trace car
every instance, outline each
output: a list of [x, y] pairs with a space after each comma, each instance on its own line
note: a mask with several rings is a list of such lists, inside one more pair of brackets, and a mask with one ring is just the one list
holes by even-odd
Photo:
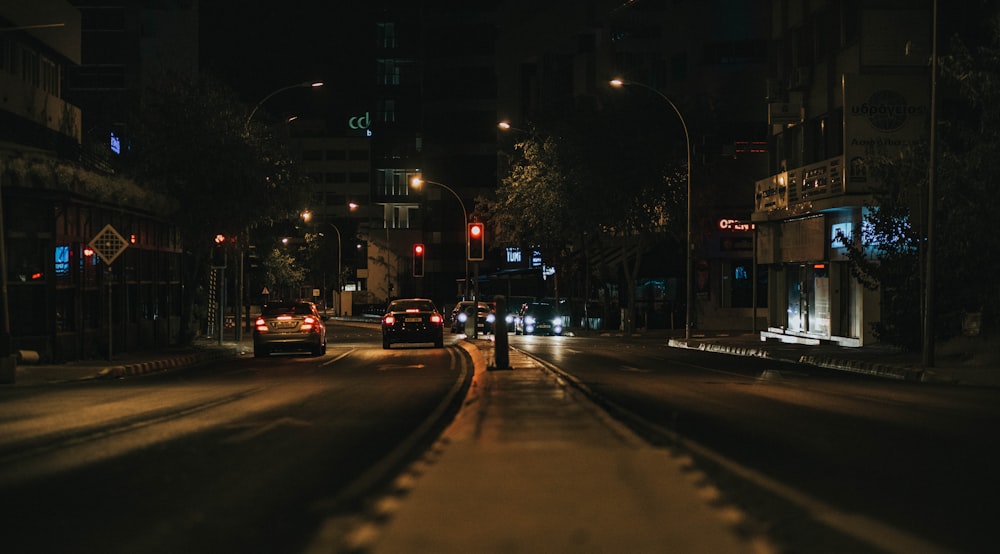
[[[471, 301], [461, 301], [456, 305], [452, 311], [450, 319], [450, 329], [452, 333], [461, 333], [465, 332], [466, 326], [466, 322], [471, 315], [471, 311], [472, 307], [475, 303]], [[477, 334], [492, 334], [495, 318], [495, 311], [491, 304], [484, 302], [478, 302]]]
[[535, 302], [524, 305], [515, 321], [515, 334], [534, 335], [562, 335], [562, 318], [555, 306], [551, 304]]
[[433, 301], [425, 298], [408, 298], [394, 300], [389, 303], [381, 321], [383, 349], [390, 349], [392, 344], [401, 343], [433, 343], [435, 347], [440, 348], [444, 346], [443, 340], [444, 318], [437, 309]]
[[253, 331], [254, 357], [265, 357], [276, 351], [307, 351], [316, 356], [324, 355], [327, 347], [326, 326], [314, 303], [307, 301], [274, 301], [262, 306], [260, 315], [255, 320]]

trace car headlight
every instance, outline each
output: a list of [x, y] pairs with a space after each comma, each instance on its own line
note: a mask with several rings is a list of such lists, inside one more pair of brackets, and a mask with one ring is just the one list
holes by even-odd
[[514, 321], [514, 316], [510, 315], [507, 315], [505, 319], [505, 320], [508, 324], [512, 324]]
[[493, 323], [495, 320], [496, 319], [495, 314], [491, 313], [486, 316], [486, 322], [491, 323]]
[[468, 319], [466, 313], [463, 312], [459, 314], [457, 318], [459, 322], [463, 322], [463, 323]]
[[534, 316], [525, 316], [524, 320], [526, 324], [530, 325], [534, 325], [535, 321], [535, 320]]

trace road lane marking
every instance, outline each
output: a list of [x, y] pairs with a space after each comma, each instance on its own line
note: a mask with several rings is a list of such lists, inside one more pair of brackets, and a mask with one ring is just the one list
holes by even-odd
[[353, 353], [356, 349], [353, 348], [323, 363], [322, 365], [325, 366], [333, 364], [348, 356]]

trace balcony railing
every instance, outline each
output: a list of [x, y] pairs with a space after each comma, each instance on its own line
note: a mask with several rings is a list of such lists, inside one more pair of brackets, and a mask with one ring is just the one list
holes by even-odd
[[755, 196], [754, 213], [766, 213], [769, 219], [791, 216], [812, 211], [813, 203], [822, 199], [830, 199], [842, 196], [846, 193], [844, 175], [844, 156], [838, 156], [824, 161], [776, 174], [755, 183]]

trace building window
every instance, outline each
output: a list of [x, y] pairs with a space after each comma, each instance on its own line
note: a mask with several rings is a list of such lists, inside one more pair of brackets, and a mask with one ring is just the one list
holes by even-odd
[[[730, 308], [753, 308], [753, 302], [754, 276], [752, 258], [724, 261], [722, 265], [723, 278], [722, 285], [722, 306]], [[768, 274], [766, 265], [758, 265], [757, 274], [757, 308], [767, 307], [767, 290]]]
[[378, 84], [387, 85], [400, 85], [400, 68], [395, 59], [379, 59], [377, 62], [379, 79]]
[[382, 48], [392, 49], [396, 47], [396, 43], [395, 22], [376, 22], [377, 34], [377, 44]]
[[379, 193], [384, 196], [409, 196], [409, 180], [418, 174], [415, 171], [403, 169], [378, 169], [378, 181], [376, 185]]
[[396, 120], [396, 102], [392, 99], [384, 99], [379, 101], [379, 107], [380, 121], [388, 123], [394, 123]]
[[383, 204], [383, 223], [385, 228], [396, 229], [408, 229], [413, 227], [414, 219], [418, 206], [410, 204]]

